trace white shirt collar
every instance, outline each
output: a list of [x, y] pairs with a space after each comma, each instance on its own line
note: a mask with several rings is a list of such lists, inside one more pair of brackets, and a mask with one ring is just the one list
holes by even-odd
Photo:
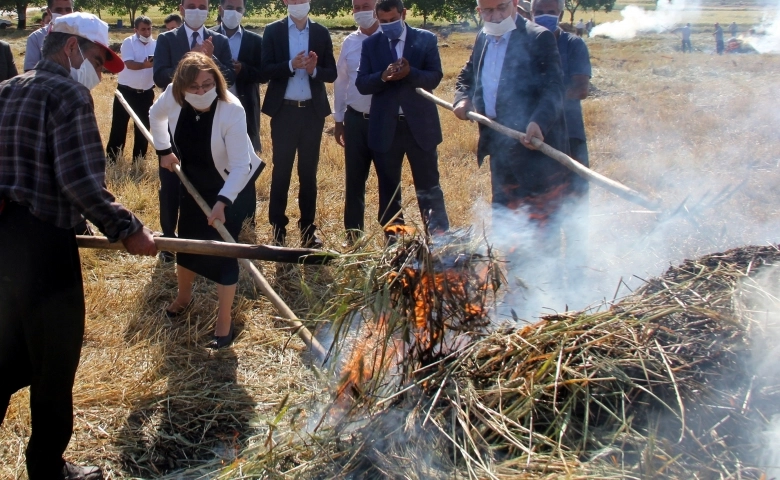
[[[187, 37], [191, 42], [192, 34], [195, 30], [193, 30], [185, 23], [183, 23], [183, 25], [187, 34]], [[199, 34], [199, 37], [198, 37], [201, 41], [205, 40], [204, 31], [205, 30], [204, 26], [202, 26], [197, 30]]]
[[[293, 26], [297, 29], [297, 26], [293, 20], [291, 16], [288, 15], [288, 29]], [[309, 28], [309, 20], [307, 16], [306, 25], [304, 29], [304, 30], [308, 30]]]

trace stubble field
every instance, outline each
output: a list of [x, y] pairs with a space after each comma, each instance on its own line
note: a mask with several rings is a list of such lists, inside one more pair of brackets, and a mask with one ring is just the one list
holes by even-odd
[[[296, 464], [273, 462], [272, 444], [306, 436], [306, 425], [317, 420], [316, 399], [328, 401], [328, 382], [317, 379], [306, 366], [303, 345], [279, 322], [271, 305], [254, 288], [249, 278], [242, 275], [233, 314], [239, 330], [233, 348], [212, 355], [203, 348], [212, 334], [216, 308], [215, 288], [203, 281], [196, 284], [196, 304], [185, 319], [173, 321], [164, 317], [163, 310], [176, 294], [174, 267], [118, 253], [81, 251], [88, 313], [82, 360], [74, 390], [75, 432], [66, 454], [73, 461], [101, 465], [109, 478], [199, 478], [197, 473], [181, 473], [184, 468], [202, 473], [267, 458], [262, 476], [294, 477]], [[591, 96], [583, 105], [593, 169], [661, 199], [670, 210], [688, 199], [681, 211], [698, 211], [666, 220], [593, 187], [590, 191], [589, 239], [593, 287], [574, 302], [586, 305], [612, 295], [619, 280], [658, 274], [669, 262], [748, 243], [776, 242], [780, 236], [780, 110], [776, 105], [780, 59], [777, 55], [713, 55], [710, 35], [698, 34], [693, 40], [702, 50], [686, 56], [679, 51], [677, 36], [659, 33], [623, 42], [588, 38], [594, 71]], [[475, 164], [476, 126], [440, 111], [445, 139], [439, 150], [442, 187], [453, 227], [484, 227], [484, 216], [479, 206], [489, 201], [489, 170]], [[330, 134], [329, 119], [321, 148], [317, 221], [328, 248], [340, 250], [342, 241], [343, 153]], [[108, 171], [108, 188], [149, 226], [158, 230], [156, 159], [151, 155], [135, 166], [128, 157]], [[316, 313], [323, 300], [317, 295], [336, 273], [326, 268], [280, 268], [263, 263], [260, 268], [300, 317], [316, 327]], [[0, 478], [25, 478], [23, 450], [30, 432], [27, 390], [16, 394], [0, 432]], [[435, 94], [451, 101], [456, 76], [469, 55], [474, 33], [456, 33], [440, 41], [445, 77]], [[103, 140], [108, 138], [115, 78], [107, 74], [93, 93]], [[268, 243], [267, 202], [271, 176], [265, 172], [258, 181], [257, 243]], [[379, 231], [373, 220], [377, 207], [376, 179], [369, 178], [367, 213], [371, 234]], [[268, 119], [263, 117], [261, 134], [265, 150], [262, 157], [270, 163], [271, 142]], [[288, 215], [297, 219], [297, 183], [292, 183]], [[729, 186], [741, 186], [722, 204], [710, 199]], [[415, 199], [408, 168], [403, 179], [403, 198]], [[23, 36], [7, 38], [18, 55], [24, 49]], [[407, 218], [420, 219], [414, 201], [406, 207]], [[333, 41], [337, 49], [344, 34], [336, 32]], [[717, 14], [725, 23], [730, 12], [717, 10]], [[244, 478], [236, 472], [224, 478]]]

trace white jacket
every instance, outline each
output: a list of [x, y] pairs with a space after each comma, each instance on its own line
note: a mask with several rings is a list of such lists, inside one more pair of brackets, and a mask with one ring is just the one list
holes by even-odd
[[[238, 98], [227, 91], [228, 101], [218, 100], [214, 117], [211, 139], [211, 151], [215, 167], [226, 182], [219, 194], [232, 202], [243, 189], [254, 172], [261, 167], [262, 161], [255, 153], [246, 130], [246, 116]], [[172, 83], [166, 89], [150, 108], [150, 125], [156, 151], [171, 148], [171, 132], [175, 133], [182, 106], [177, 103], [172, 92]], [[186, 162], [185, 158], [179, 161]]]

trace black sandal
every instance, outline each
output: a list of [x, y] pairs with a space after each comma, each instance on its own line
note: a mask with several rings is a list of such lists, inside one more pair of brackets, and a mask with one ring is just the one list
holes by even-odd
[[165, 316], [168, 318], [174, 318], [178, 317], [182, 315], [193, 305], [194, 299], [191, 299], [190, 301], [184, 308], [177, 312], [174, 312], [167, 309], [165, 309]]
[[231, 325], [228, 334], [224, 336], [214, 336], [213, 340], [207, 345], [207, 348], [214, 350], [220, 349], [227, 346], [231, 345], [233, 341], [234, 337], [234, 325], [231, 320]]

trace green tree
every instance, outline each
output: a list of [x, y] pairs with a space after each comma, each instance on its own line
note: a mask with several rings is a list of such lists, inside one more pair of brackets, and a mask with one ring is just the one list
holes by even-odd
[[[120, 16], [125, 14], [129, 14], [129, 26], [133, 25], [138, 11], [142, 15], [146, 13], [151, 5], [155, 4], [147, 0], [108, 0], [108, 9], [111, 14]], [[97, 3], [99, 7], [102, 0], [87, 0], [92, 2]]]
[[16, 12], [17, 16], [17, 29], [22, 30], [26, 29], [27, 25], [26, 11], [28, 7], [35, 6], [41, 6], [45, 7], [47, 3], [40, 4], [40, 5], [35, 2], [29, 2], [29, 0], [0, 0], [0, 11], [9, 12]]
[[458, 17], [454, 8], [454, 3], [450, 0], [411, 0], [404, 3], [405, 7], [411, 10], [414, 15], [423, 16], [423, 25], [427, 24], [429, 18], [442, 20], [453, 21]]
[[476, 27], [481, 27], [483, 22], [481, 16], [477, 13], [475, 0], [451, 0], [450, 3], [453, 10], [459, 20], [471, 20]]
[[590, 10], [594, 12], [599, 11], [602, 7], [606, 13], [611, 12], [614, 7], [616, 0], [565, 0], [565, 9], [570, 13], [570, 23], [574, 24], [575, 14], [577, 10], [581, 8], [584, 12]]

